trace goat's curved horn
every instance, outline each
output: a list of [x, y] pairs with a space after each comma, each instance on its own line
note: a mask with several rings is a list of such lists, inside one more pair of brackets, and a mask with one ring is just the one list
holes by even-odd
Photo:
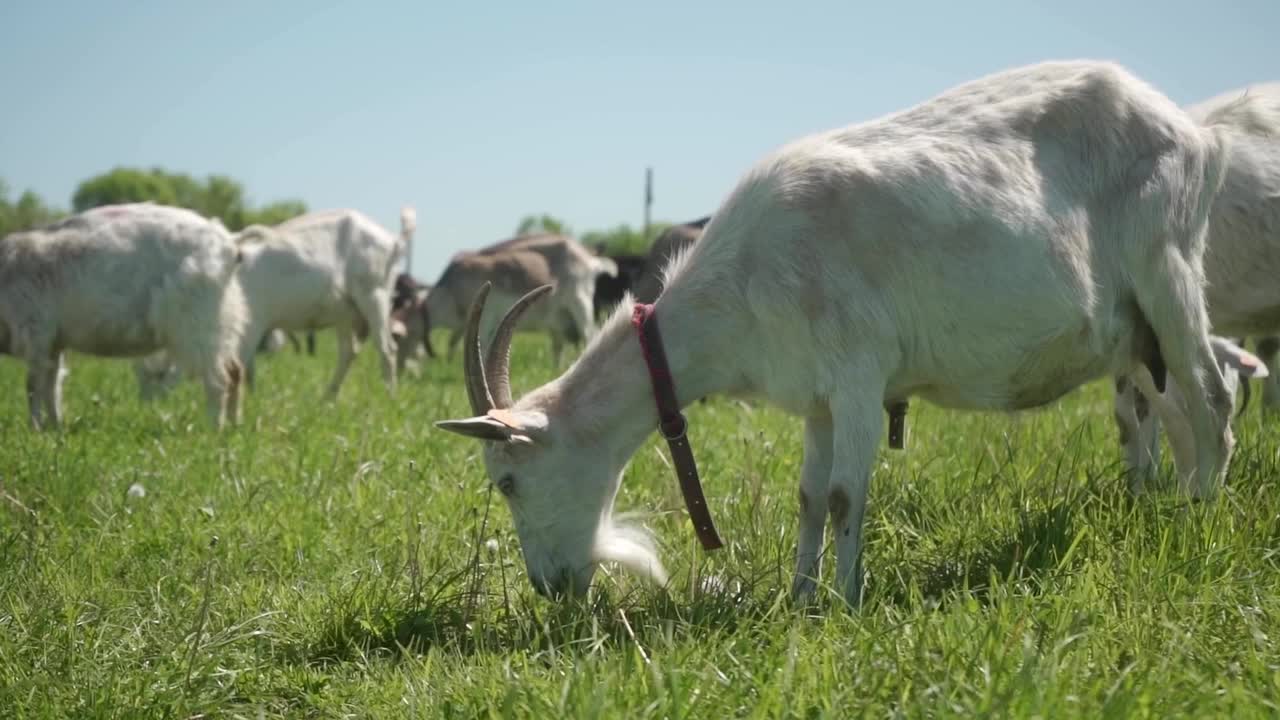
[[464, 371], [466, 388], [473, 413], [478, 416], [483, 415], [496, 406], [487, 384], [479, 338], [479, 326], [486, 299], [492, 284], [486, 281], [477, 293], [468, 312], [465, 325], [464, 348]]
[[509, 374], [510, 366], [510, 347], [517, 322], [532, 304], [552, 290], [553, 285], [544, 285], [533, 290], [521, 297], [505, 314], [496, 331], [486, 357], [485, 370], [487, 384], [493, 389], [493, 396], [496, 407], [501, 409], [510, 408], [513, 403]]

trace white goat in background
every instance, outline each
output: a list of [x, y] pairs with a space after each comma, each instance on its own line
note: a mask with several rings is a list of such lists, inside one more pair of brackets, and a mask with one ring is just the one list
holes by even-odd
[[0, 346], [28, 363], [27, 388], [31, 422], [36, 428], [60, 425], [63, 354], [67, 350], [108, 357], [139, 357], [163, 349], [184, 372], [202, 379], [206, 389], [209, 420], [217, 427], [238, 416], [241, 366], [236, 356], [246, 318], [233, 278], [240, 252], [225, 228], [185, 209], [143, 203], [98, 207], [35, 231], [12, 234], [0, 241]]
[[[1229, 139], [1228, 167], [1222, 187], [1210, 211], [1207, 245], [1204, 256], [1205, 297], [1209, 319], [1215, 335], [1235, 337], [1266, 336], [1280, 332], [1280, 83], [1269, 83], [1225, 93], [1187, 109], [1190, 116], [1205, 126], [1212, 126]], [[1190, 450], [1186, 445], [1189, 429], [1175, 378], [1166, 389], [1167, 397], [1157, 397], [1140, 371], [1132, 383], [1117, 381], [1115, 418], [1128, 464], [1132, 489], [1139, 491], [1158, 465], [1160, 453], [1159, 424], [1167, 426], [1179, 474], [1189, 473]], [[1214, 338], [1223, 372], [1229, 371], [1233, 399], [1237, 381], [1247, 384], [1252, 377], [1267, 378], [1264, 401], [1276, 402], [1275, 376], [1267, 370], [1275, 362], [1275, 344], [1265, 341], [1258, 343], [1260, 359], [1224, 339]], [[1159, 412], [1152, 414], [1146, 394]]]
[[[394, 345], [391, 333], [392, 286], [395, 266], [402, 258], [416, 225], [416, 213], [406, 206], [401, 213], [401, 235], [397, 238], [358, 210], [335, 210], [306, 214], [274, 227], [248, 226], [236, 236], [244, 257], [236, 277], [247, 308], [247, 324], [238, 353], [251, 387], [254, 380], [254, 357], [264, 335], [272, 330], [303, 331], [334, 327], [337, 336], [338, 362], [326, 396], [336, 398], [358, 349], [357, 341], [370, 336], [380, 356], [383, 377], [389, 391], [394, 392], [396, 384]], [[155, 395], [155, 386], [163, 383], [165, 359], [151, 358], [136, 365], [143, 396]]]
[[[1086, 382], [1108, 375], [1127, 376], [1139, 363], [1165, 364], [1185, 393], [1196, 447], [1195, 495], [1211, 495], [1231, 456], [1230, 399], [1211, 346], [1201, 287], [1201, 264], [1208, 213], [1226, 166], [1224, 142], [1152, 87], [1112, 63], [1053, 62], [1002, 72], [954, 88], [922, 104], [880, 119], [799, 139], [754, 165], [716, 212], [699, 242], [672, 263], [654, 309], [680, 406], [715, 392], [753, 393], [806, 420], [800, 485], [800, 525], [793, 592], [801, 598], [813, 594], [826, 517], [833, 527], [837, 556], [835, 585], [851, 605], [861, 600], [861, 532], [874, 459], [883, 434], [885, 406], [917, 395], [949, 409], [1017, 410], [1044, 406]], [[666, 574], [645, 535], [619, 525], [611, 511], [625, 463], [657, 425], [653, 385], [627, 306], [620, 309], [565, 374], [514, 402], [508, 375], [509, 334], [499, 329], [485, 359], [480, 354], [475, 323], [468, 324], [466, 383], [474, 417], [437, 423], [446, 430], [483, 440], [487, 475], [508, 500], [532, 584], [542, 594], [583, 593], [600, 561], [616, 561], [661, 582]]]

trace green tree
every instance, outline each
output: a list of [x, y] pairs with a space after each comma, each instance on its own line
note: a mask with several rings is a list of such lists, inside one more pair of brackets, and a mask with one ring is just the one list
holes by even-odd
[[600, 250], [608, 254], [643, 254], [647, 252], [654, 239], [672, 224], [665, 221], [651, 224], [649, 236], [647, 238], [640, 229], [634, 229], [626, 223], [620, 224], [611, 229], [584, 232], [579, 238], [582, 243], [593, 250]]
[[200, 211], [204, 203], [205, 189], [202, 183], [189, 175], [184, 173], [169, 173], [160, 168], [152, 168], [151, 174], [165, 180], [173, 191], [174, 199], [174, 205]]
[[290, 200], [273, 203], [255, 210], [246, 211], [244, 221], [246, 226], [251, 224], [266, 225], [276, 225], [307, 212], [307, 207], [302, 201]]
[[207, 217], [219, 219], [229, 230], [235, 231], [253, 223], [274, 225], [306, 212], [306, 204], [296, 200], [277, 202], [258, 209], [251, 208], [242, 184], [225, 175], [211, 175], [202, 181], [184, 173], [169, 172], [161, 168], [146, 170], [131, 168], [116, 168], [84, 181], [77, 188], [73, 196], [73, 206], [77, 212], [103, 205], [146, 201], [187, 208]]
[[9, 186], [0, 179], [0, 238], [10, 233], [43, 226], [65, 216], [65, 212], [48, 206], [34, 191], [26, 190], [15, 203], [9, 200]]
[[148, 201], [166, 205], [178, 205], [178, 198], [172, 182], [165, 175], [128, 168], [115, 168], [107, 173], [86, 180], [77, 187], [72, 198], [73, 209], [78, 212], [105, 205]]
[[516, 232], [517, 236], [521, 235], [541, 233], [564, 234], [571, 234], [571, 228], [563, 221], [546, 213], [539, 215], [527, 215], [519, 222]]
[[241, 184], [225, 176], [213, 175], [206, 180], [201, 206], [193, 209], [208, 217], [216, 217], [230, 229], [241, 229], [245, 224], [246, 206], [243, 188]]

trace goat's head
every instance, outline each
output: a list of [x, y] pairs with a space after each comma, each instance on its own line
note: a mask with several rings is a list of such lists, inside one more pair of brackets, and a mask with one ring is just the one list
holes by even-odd
[[610, 514], [626, 457], [603, 443], [584, 439], [557, 416], [564, 404], [557, 395], [555, 382], [514, 403], [509, 378], [510, 345], [517, 321], [530, 305], [553, 289], [547, 284], [525, 295], [509, 309], [496, 328], [487, 354], [482, 356], [479, 340], [479, 322], [490, 285], [484, 284], [470, 308], [465, 325], [464, 357], [466, 386], [473, 417], [437, 422], [437, 427], [484, 441], [484, 461], [491, 482], [505, 496], [519, 537], [530, 580], [539, 593], [549, 597], [585, 594], [599, 562], [613, 561], [663, 584], [666, 577], [645, 532], [615, 524]]
[[178, 367], [171, 362], [167, 354], [163, 353], [154, 353], [134, 362], [134, 367], [139, 386], [139, 397], [142, 402], [152, 402], [168, 394], [182, 380], [182, 374]]
[[[1182, 482], [1189, 482], [1195, 473], [1196, 447], [1186, 396], [1170, 375], [1164, 393], [1157, 392], [1152, 379], [1145, 367], [1139, 367], [1132, 378], [1137, 382], [1132, 392], [1124, 391], [1118, 392], [1116, 398], [1116, 417], [1126, 455], [1139, 472], [1148, 472], [1154, 459], [1151, 455], [1152, 448], [1141, 447], [1146, 442], [1159, 442], [1139, 431], [1135, 421], [1139, 422], [1152, 411], [1167, 431], [1170, 448], [1174, 456], [1175, 468]], [[1263, 378], [1269, 376], [1268, 368], [1259, 358], [1228, 339], [1214, 336], [1210, 339], [1234, 412], [1235, 398], [1241, 382], [1247, 382], [1251, 378]]]
[[427, 293], [423, 301], [427, 313], [430, 317], [434, 326], [452, 329], [459, 329], [463, 328], [464, 318], [459, 306], [463, 301], [459, 296], [458, 289], [450, 283], [434, 285]]

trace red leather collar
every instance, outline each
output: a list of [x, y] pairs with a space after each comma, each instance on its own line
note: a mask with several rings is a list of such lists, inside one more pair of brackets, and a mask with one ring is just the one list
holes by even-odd
[[668, 367], [653, 304], [638, 304], [634, 305], [632, 323], [636, 330], [649, 375], [659, 418], [659, 430], [668, 443], [686, 505], [697, 536], [705, 551], [720, 548], [723, 544], [716, 531], [704, 496], [692, 450], [687, 437], [687, 420], [680, 411], [672, 376]]

